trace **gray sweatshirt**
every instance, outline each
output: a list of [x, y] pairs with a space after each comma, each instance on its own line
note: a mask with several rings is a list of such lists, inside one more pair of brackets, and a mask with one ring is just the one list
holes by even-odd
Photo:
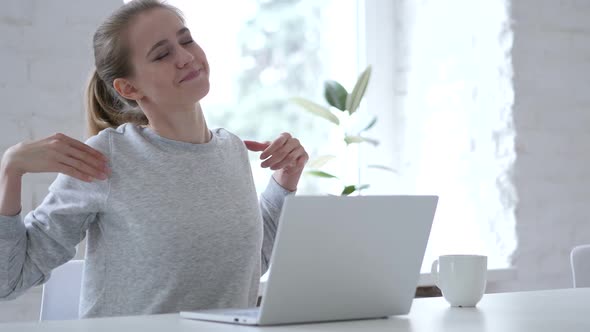
[[37, 208], [26, 215], [23, 222], [20, 215], [12, 217], [0, 216], [0, 299], [13, 299], [31, 287], [46, 282], [52, 270], [75, 256], [77, 244], [87, 237], [86, 259], [79, 312], [81, 318], [108, 316], [164, 313], [211, 308], [254, 306], [258, 293], [259, 277], [267, 270], [284, 197], [291, 194], [272, 179], [258, 201], [245, 145], [239, 138], [223, 129], [212, 130], [212, 141], [202, 144], [194, 144], [167, 139], [146, 128], [125, 124], [116, 129], [107, 129], [88, 139], [86, 143], [105, 154], [109, 159], [112, 175], [106, 180], [87, 183], [60, 173], [49, 189], [49, 194]]

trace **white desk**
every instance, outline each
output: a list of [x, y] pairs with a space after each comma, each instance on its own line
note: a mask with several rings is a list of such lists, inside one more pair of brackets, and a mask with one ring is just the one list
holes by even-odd
[[13, 331], [26, 332], [33, 331], [56, 332], [79, 331], [113, 332], [124, 331], [166, 332], [183, 331], [228, 331], [232, 332], [259, 331], [273, 332], [278, 331], [315, 331], [319, 332], [338, 331], [412, 331], [416, 332], [449, 331], [473, 331], [524, 332], [531, 331], [540, 332], [549, 331], [553, 332], [590, 331], [590, 288], [495, 294], [486, 294], [477, 308], [466, 309], [458, 308], [450, 308], [442, 298], [415, 299], [410, 315], [386, 319], [346, 322], [268, 327], [247, 327], [227, 324], [211, 323], [182, 319], [176, 314], [145, 316], [90, 319], [76, 321], [0, 324], [0, 331], [5, 332]]

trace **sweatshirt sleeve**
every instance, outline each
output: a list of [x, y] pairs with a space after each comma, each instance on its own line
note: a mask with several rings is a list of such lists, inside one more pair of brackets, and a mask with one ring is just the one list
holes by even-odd
[[262, 256], [262, 269], [261, 274], [264, 274], [268, 269], [278, 226], [278, 223], [285, 197], [296, 194], [284, 188], [271, 176], [268, 184], [265, 190], [261, 195], [260, 200], [260, 205], [263, 221], [263, 233]]
[[[8, 300], [16, 298], [31, 287], [42, 284], [48, 280], [53, 269], [65, 263], [74, 257], [76, 252], [76, 246], [84, 239], [89, 225], [97, 220], [100, 212], [104, 210], [109, 188], [109, 180], [98, 180], [88, 183], [60, 173], [49, 188], [49, 192], [41, 204], [23, 218], [19, 215], [13, 216], [0, 216], [0, 299]], [[109, 134], [104, 131], [86, 140], [87, 144], [100, 151], [110, 158], [109, 150]]]

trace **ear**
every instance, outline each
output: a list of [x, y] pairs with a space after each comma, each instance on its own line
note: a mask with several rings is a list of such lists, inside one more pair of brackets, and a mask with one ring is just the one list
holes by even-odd
[[134, 86], [132, 82], [127, 79], [121, 78], [116, 78], [113, 82], [113, 86], [116, 91], [123, 97], [127, 99], [136, 100], [143, 98], [143, 94]]

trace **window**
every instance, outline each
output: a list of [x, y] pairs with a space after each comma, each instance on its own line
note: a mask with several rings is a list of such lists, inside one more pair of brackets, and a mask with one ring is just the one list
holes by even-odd
[[384, 71], [386, 75], [376, 76], [369, 88], [368, 108], [375, 111], [384, 122], [378, 129], [383, 146], [380, 151], [367, 149], [364, 154], [396, 169], [397, 175], [393, 177], [367, 172], [362, 175], [366, 181], [373, 184], [367, 194], [438, 194], [440, 200], [422, 268], [423, 273], [430, 270], [430, 264], [438, 255], [450, 253], [476, 253], [489, 255], [488, 267], [493, 269], [510, 267], [509, 259], [516, 246], [514, 209], [517, 200], [511, 181], [511, 168], [515, 159], [512, 113], [513, 91], [510, 53], [512, 42], [507, 1], [392, 1], [366, 0], [366, 24], [367, 62], [375, 64], [375, 72]]

